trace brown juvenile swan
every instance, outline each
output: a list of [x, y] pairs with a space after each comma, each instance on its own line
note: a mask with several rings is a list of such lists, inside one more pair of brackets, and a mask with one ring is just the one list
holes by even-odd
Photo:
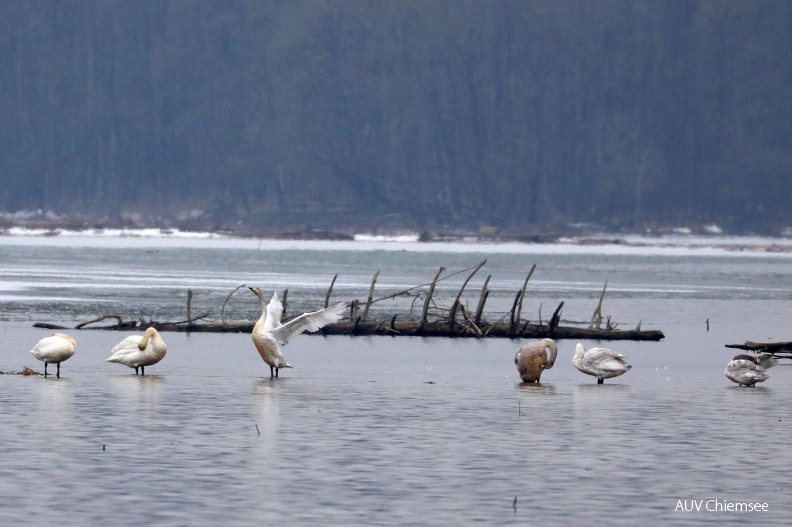
[[520, 376], [523, 382], [528, 383], [540, 382], [540, 378], [544, 370], [552, 368], [556, 359], [558, 350], [557, 345], [553, 339], [546, 338], [535, 342], [522, 346], [515, 356], [514, 361]]

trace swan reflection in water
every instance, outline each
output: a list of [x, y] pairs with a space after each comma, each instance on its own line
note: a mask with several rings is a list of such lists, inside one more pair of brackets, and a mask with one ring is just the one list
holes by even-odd
[[158, 375], [132, 376], [125, 374], [110, 376], [110, 383], [113, 390], [119, 398], [128, 401], [137, 401], [141, 408], [155, 409], [159, 405], [166, 382], [165, 377]]
[[520, 390], [521, 394], [525, 394], [531, 396], [556, 396], [556, 388], [554, 384], [530, 383], [522, 382], [515, 385]]
[[270, 378], [258, 380], [254, 385], [253, 394], [253, 420], [261, 437], [267, 440], [267, 444], [274, 444], [280, 425], [280, 390], [285, 387], [285, 384], [273, 382]]
[[72, 412], [74, 401], [74, 387], [72, 379], [54, 377], [50, 377], [40, 379], [44, 382], [31, 383], [31, 386], [42, 408], [57, 414]]

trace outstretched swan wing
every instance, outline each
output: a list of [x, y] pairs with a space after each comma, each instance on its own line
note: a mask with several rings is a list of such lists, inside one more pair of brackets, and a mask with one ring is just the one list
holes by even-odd
[[283, 311], [283, 306], [278, 296], [277, 291], [275, 291], [267, 307], [267, 316], [264, 323], [264, 331], [269, 332], [274, 332], [275, 329], [281, 326], [281, 319]]
[[316, 331], [328, 324], [335, 322], [341, 319], [346, 308], [346, 302], [342, 302], [334, 306], [314, 312], [306, 313], [299, 316], [282, 325], [275, 328], [271, 331], [272, 334], [281, 345], [285, 345], [290, 338], [305, 331], [312, 332]]

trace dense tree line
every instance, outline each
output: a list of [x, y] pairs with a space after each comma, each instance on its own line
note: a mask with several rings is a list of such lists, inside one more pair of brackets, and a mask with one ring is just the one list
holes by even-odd
[[181, 211], [202, 210], [217, 223], [308, 223], [317, 227], [386, 222], [408, 226], [487, 225], [509, 228], [588, 221], [615, 226], [651, 223], [716, 222], [727, 228], [792, 224], [787, 198], [792, 192], [792, 4], [785, 0], [704, 0], [628, 1], [606, 0], [368, 0], [20, 0], [0, 4], [0, 212], [36, 208], [101, 217], [140, 210], [145, 216], [173, 217]]

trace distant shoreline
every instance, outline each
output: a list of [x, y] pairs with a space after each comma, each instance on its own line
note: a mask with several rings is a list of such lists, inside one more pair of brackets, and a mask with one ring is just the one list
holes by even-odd
[[605, 233], [548, 237], [540, 240], [505, 238], [495, 236], [449, 235], [427, 238], [419, 233], [403, 231], [390, 234], [357, 233], [342, 236], [290, 237], [286, 234], [267, 236], [252, 236], [249, 231], [237, 232], [192, 231], [176, 229], [143, 228], [72, 229], [67, 227], [15, 227], [0, 229], [0, 245], [127, 247], [207, 247], [218, 247], [260, 250], [402, 250], [426, 252], [527, 253], [541, 253], [697, 255], [792, 255], [792, 237], [734, 236], [719, 234], [695, 234], [688, 232], [652, 235]]

